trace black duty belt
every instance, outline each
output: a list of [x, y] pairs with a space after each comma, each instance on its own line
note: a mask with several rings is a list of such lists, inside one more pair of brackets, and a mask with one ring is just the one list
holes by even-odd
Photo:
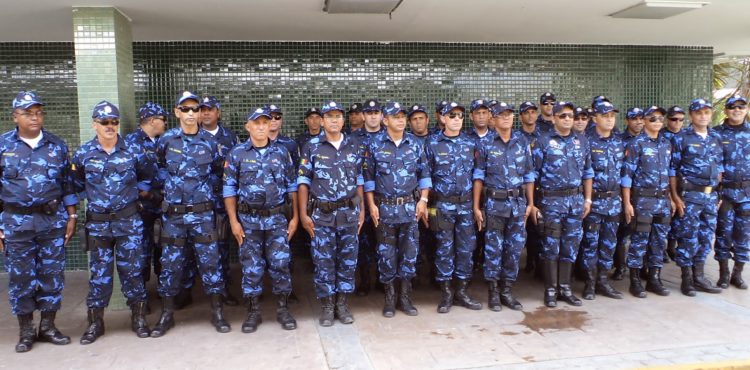
[[313, 207], [319, 209], [325, 213], [330, 213], [337, 210], [341, 208], [352, 208], [356, 206], [357, 196], [351, 198], [335, 201], [329, 201], [313, 200]]
[[592, 194], [592, 200], [605, 199], [613, 198], [615, 197], [619, 197], [621, 193], [618, 189], [617, 191], [593, 191]]
[[437, 202], [453, 203], [455, 204], [469, 202], [472, 198], [472, 193], [470, 192], [466, 194], [458, 196], [448, 196], [435, 192], [434, 195]]
[[561, 197], [582, 194], [582, 187], [576, 187], [567, 189], [555, 190], [549, 190], [541, 189], [542, 197]]
[[214, 203], [210, 201], [201, 203], [182, 205], [179, 204], [173, 205], [165, 203], [166, 207], [161, 208], [163, 212], [171, 215], [174, 214], [180, 214], [197, 213], [206, 211], [213, 210], [214, 206]]
[[638, 188], [632, 188], [632, 195], [636, 197], [650, 197], [654, 198], [667, 197], [669, 193], [666, 189], [662, 190], [660, 189]]
[[118, 210], [104, 212], [100, 212], [86, 211], [86, 220], [95, 222], [110, 221], [125, 219], [135, 214], [139, 211], [139, 207], [137, 202], [133, 202]]
[[417, 195], [411, 194], [412, 195], [407, 195], [399, 197], [391, 198], [384, 197], [376, 195], [375, 200], [376, 204], [394, 205], [397, 206], [415, 202], [417, 199]]
[[54, 200], [47, 203], [30, 206], [21, 206], [8, 203], [3, 204], [3, 211], [13, 214], [31, 215], [37, 213], [43, 213], [49, 215], [55, 214], [57, 211], [60, 203], [58, 200]]
[[724, 182], [722, 183], [722, 187], [730, 189], [743, 189], [750, 188], [750, 180], [746, 180], [744, 181]]
[[510, 198], [515, 198], [520, 197], [524, 194], [522, 190], [517, 188], [518, 189], [501, 189], [485, 188], [485, 196], [492, 199], [499, 200], [506, 200]]
[[689, 182], [685, 181], [686, 182], [683, 182], [681, 186], [681, 190], [685, 192], [699, 192], [707, 194], [713, 193], [715, 191], [715, 187], [709, 186], [702, 186], [693, 184]]
[[270, 217], [270, 216], [283, 213], [283, 211], [285, 204], [280, 205], [269, 209], [261, 209], [255, 208], [245, 203], [240, 203], [238, 206], [238, 212], [244, 214], [263, 217]]

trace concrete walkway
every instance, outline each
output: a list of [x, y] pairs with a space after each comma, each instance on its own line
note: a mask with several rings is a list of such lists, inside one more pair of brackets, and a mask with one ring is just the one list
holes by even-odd
[[[263, 302], [263, 323], [255, 334], [243, 334], [240, 330], [245, 308], [231, 307], [225, 309], [233, 327], [232, 333], [219, 334], [210, 326], [208, 300], [195, 290], [196, 303], [176, 314], [177, 326], [161, 339], [139, 339], [129, 330], [129, 311], [106, 312], [105, 317], [107, 333], [93, 345], [83, 346], [77, 342], [85, 327], [86, 272], [68, 272], [62, 311], [58, 314], [58, 327], [73, 339], [73, 343], [63, 347], [39, 342], [30, 353], [14, 354], [17, 337], [17, 321], [10, 313], [7, 301], [7, 274], [0, 275], [0, 331], [0, 369], [365, 369], [429, 369], [496, 368], [510, 369], [631, 368], [681, 364], [704, 364], [695, 368], [750, 366], [750, 353], [750, 292], [731, 288], [718, 295], [699, 294], [694, 299], [679, 294], [679, 270], [673, 263], [665, 266], [664, 283], [673, 291], [670, 297], [658, 297], [652, 294], [645, 300], [628, 296], [620, 301], [600, 297], [577, 308], [562, 305], [555, 310], [542, 307], [542, 285], [523, 272], [516, 291], [525, 308], [522, 313], [505, 309], [501, 312], [472, 311], [455, 306], [449, 314], [437, 314], [435, 308], [440, 293], [423, 282], [415, 291], [415, 302], [421, 313], [415, 318], [399, 313], [389, 320], [381, 316], [382, 294], [377, 291], [364, 298], [352, 297], [352, 310], [357, 322], [346, 326], [339, 323], [328, 329], [317, 325], [318, 305], [313, 295], [310, 269], [296, 276], [295, 288], [302, 302], [292, 305], [292, 311], [298, 321], [298, 330], [285, 332], [275, 321], [274, 301], [269, 294]], [[486, 287], [477, 280], [471, 292], [486, 305]], [[153, 325], [158, 318], [160, 303], [154, 298], [149, 322]], [[712, 260], [707, 267], [712, 281], [717, 278], [717, 265]], [[623, 292], [627, 292], [627, 281], [614, 285]], [[577, 282], [574, 286], [579, 297], [582, 283]], [[235, 294], [239, 293], [238, 283], [234, 283]], [[240, 273], [235, 266], [235, 281]], [[153, 279], [148, 287], [154, 291]]]

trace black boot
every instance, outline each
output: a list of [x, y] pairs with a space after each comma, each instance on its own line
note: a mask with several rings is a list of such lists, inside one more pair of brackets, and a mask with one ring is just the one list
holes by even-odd
[[151, 337], [156, 338], [161, 337], [167, 333], [167, 331], [175, 326], [174, 317], [174, 297], [162, 297], [162, 312], [158, 321], [154, 328], [151, 332]]
[[333, 325], [334, 319], [334, 295], [329, 296], [320, 299], [321, 305], [321, 313], [319, 319], [319, 324], [324, 327], [329, 327]]
[[730, 273], [728, 265], [729, 260], [725, 259], [723, 260], [719, 260], [720, 274], [717, 284], [720, 288], [725, 289], [729, 287], [730, 277]]
[[622, 293], [614, 289], [609, 282], [607, 275], [607, 270], [599, 269], [597, 276], [597, 280], [595, 288], [595, 293], [609, 298], [618, 299], [623, 299]]
[[223, 310], [223, 295], [219, 294], [212, 294], [211, 297], [211, 323], [215, 328], [217, 332], [222, 333], [227, 333], [231, 331], [231, 327], [229, 323], [225, 320]]
[[440, 281], [439, 284], [441, 292], [441, 299], [438, 305], [437, 310], [438, 313], [448, 313], [452, 307], [453, 301], [453, 292], [451, 289], [451, 280], [444, 281]]
[[41, 342], [48, 342], [57, 345], [68, 345], [71, 341], [69, 336], [64, 335], [56, 328], [55, 323], [56, 311], [42, 311], [38, 335], [36, 341]]
[[457, 282], [456, 292], [454, 296], [454, 304], [473, 310], [482, 310], [482, 305], [479, 301], [474, 300], [468, 295], [467, 291], [469, 281], [459, 279]]
[[277, 321], [281, 326], [284, 330], [293, 330], [297, 328], [297, 324], [296, 321], [289, 311], [288, 307], [288, 303], [289, 293], [278, 295], [277, 308]]
[[704, 275], [704, 271], [705, 263], [694, 263], [693, 270], [693, 277], [695, 289], [698, 291], [714, 294], [721, 293], [722, 289], [713, 285]]
[[696, 290], [694, 285], [692, 268], [689, 266], [682, 266], [681, 269], [681, 290], [682, 294], [693, 298], [696, 294]]
[[522, 304], [515, 299], [512, 292], [513, 281], [507, 280], [500, 280], [499, 286], [500, 294], [500, 300], [501, 304], [506, 306], [513, 310], [522, 310], [523, 308]]
[[258, 327], [262, 322], [262, 317], [261, 317], [259, 296], [250, 296], [247, 300], [247, 314], [246, 318], [242, 324], [241, 329], [242, 333], [252, 333], [256, 331]]
[[356, 290], [356, 296], [367, 296], [371, 290], [371, 286], [370, 271], [369, 266], [365, 264], [358, 265], [357, 271], [359, 276], [359, 284]]
[[627, 267], [626, 262], [626, 255], [625, 246], [624, 242], [618, 242], [616, 246], [613, 258], [614, 262], [614, 270], [611, 277], [612, 280], [619, 281], [624, 279], [625, 273]]
[[498, 282], [494, 280], [488, 280], [488, 308], [492, 311], [499, 312], [502, 308], [500, 300], [500, 292], [498, 286]]
[[585, 271], [585, 283], [583, 291], [582, 298], [586, 300], [594, 300], [596, 292], [596, 285], [595, 276], [596, 274], [594, 270], [589, 269]]
[[739, 262], [735, 261], [730, 279], [730, 284], [738, 288], [744, 290], [748, 288], [747, 284], [744, 281], [742, 277], [742, 273], [744, 265], [744, 262]]
[[545, 288], [544, 295], [544, 302], [547, 307], [553, 308], [557, 306], [557, 295], [558, 273], [558, 266], [557, 261], [551, 261], [544, 259], [542, 261], [544, 273], [544, 284]]
[[558, 298], [573, 306], [582, 306], [582, 301], [573, 294], [571, 286], [571, 281], [572, 263], [566, 262], [559, 262], [559, 271], [558, 284], [559, 288], [558, 292]]
[[654, 293], [660, 296], [668, 296], [670, 293], [670, 291], [664, 287], [660, 277], [661, 268], [652, 267], [647, 269], [649, 274], [646, 286], [646, 290]]
[[394, 282], [390, 280], [390, 282], [384, 284], [384, 304], [382, 312], [383, 317], [392, 318], [395, 314], [395, 304], [396, 302]]
[[104, 335], [105, 329], [103, 319], [103, 308], [88, 308], [88, 326], [86, 330], [80, 339], [80, 344], [85, 345], [90, 344], [94, 342], [100, 337]]
[[342, 324], [353, 324], [354, 320], [353, 316], [349, 310], [347, 300], [347, 294], [343, 293], [338, 293], [336, 299], [335, 312], [336, 316]]
[[647, 280], [648, 282], [649, 272], [649, 268], [645, 266], [641, 268], [639, 272], [641, 279]]
[[677, 240], [673, 239], [669, 239], [667, 242], [667, 247], [665, 251], [664, 262], [665, 263], [667, 263], [669, 259], [674, 260], [676, 256]]
[[132, 331], [136, 333], [139, 338], [146, 338], [150, 336], [150, 330], [146, 318], [146, 301], [140, 301], [132, 304], [130, 308], [131, 308], [131, 327]]
[[30, 351], [36, 338], [36, 331], [34, 327], [33, 318], [33, 313], [30, 314], [17, 315], [19, 326], [19, 340], [15, 347], [15, 351], [19, 353], [26, 352]]
[[640, 275], [640, 268], [630, 268], [630, 283], [629, 292], [634, 296], [638, 298], [646, 298], [647, 295], [642, 285]]
[[185, 308], [193, 303], [192, 293], [192, 289], [181, 289], [178, 293], [174, 298], [174, 310], [180, 310]]
[[611, 277], [612, 280], [619, 281], [624, 279], [626, 267], [624, 266], [616, 266], [614, 270]]
[[417, 308], [412, 304], [410, 296], [412, 289], [412, 285], [410, 279], [402, 279], [400, 289], [399, 300], [398, 305], [401, 311], [405, 313], [408, 316], [417, 316], [418, 312]]

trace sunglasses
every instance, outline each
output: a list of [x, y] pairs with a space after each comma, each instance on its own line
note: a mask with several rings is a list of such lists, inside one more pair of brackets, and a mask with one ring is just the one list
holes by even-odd
[[668, 119], [672, 122], [684, 122], [685, 119], [683, 118], [679, 118], [673, 117]]
[[662, 116], [652, 116], [648, 118], [649, 122], [662, 122], [664, 121], [664, 117]]
[[464, 118], [464, 114], [462, 113], [448, 113], [447, 116], [451, 119], [459, 118], [460, 119]]
[[562, 118], [560, 119], [565, 119], [574, 118], [574, 114], [570, 113], [565, 113], [557, 115], [557, 117]]
[[550, 105], [554, 105], [554, 102], [550, 101], [544, 101], [546, 102], [542, 102], [541, 105], [546, 105], [544, 106]]
[[588, 116], [584, 115], [581, 115], [575, 118], [578, 120], [588, 121], [586, 120], [588, 120]]
[[273, 120], [277, 120], [278, 121], [282, 120], [282, 116], [280, 115], [272, 115], [271, 119]]
[[183, 113], [187, 113], [191, 111], [195, 113], [199, 112], [201, 108], [198, 106], [178, 106], [178, 109]]
[[120, 122], [119, 120], [95, 120], [95, 122], [103, 126], [107, 126], [111, 125], [113, 126], [117, 126], [121, 123]]
[[726, 109], [729, 110], [744, 110], [746, 107], [746, 105], [733, 105], [731, 106], [727, 106]]

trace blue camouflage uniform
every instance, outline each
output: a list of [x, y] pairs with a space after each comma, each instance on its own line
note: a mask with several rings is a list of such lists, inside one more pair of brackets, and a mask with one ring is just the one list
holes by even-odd
[[147, 192], [151, 190], [151, 182], [156, 174], [156, 165], [152, 157], [147, 154], [142, 147], [135, 145], [127, 145], [119, 135], [112, 153], [107, 153], [96, 138], [82, 145], [75, 153], [72, 162], [76, 191], [87, 199], [86, 241], [89, 254], [90, 276], [89, 282], [90, 288], [87, 298], [87, 307], [92, 308], [106, 308], [112, 295], [114, 274], [113, 265], [116, 259], [117, 270], [121, 283], [121, 287], [129, 305], [146, 300], [143, 272], [143, 222], [138, 211], [139, 191]]
[[472, 178], [483, 182], [486, 201], [483, 205], [486, 222], [486, 239], [484, 265], [484, 276], [487, 281], [504, 280], [514, 282], [517, 278], [520, 254], [526, 240], [525, 215], [527, 204], [524, 191], [525, 184], [534, 182], [535, 178], [529, 146], [524, 135], [514, 130], [511, 137], [507, 143], [497, 134], [490, 139], [482, 140], [479, 144], [476, 162]]
[[[65, 207], [77, 205], [78, 199], [74, 191], [71, 169], [68, 157], [68, 149], [63, 140], [43, 129], [37, 147], [31, 148], [18, 136], [18, 128], [3, 134], [0, 138], [0, 199], [3, 203], [2, 228], [4, 234], [5, 266], [8, 276], [8, 292], [11, 309], [14, 315], [26, 315], [38, 310], [44, 312], [54, 312], [60, 309], [64, 284], [65, 251], [64, 238], [68, 217]], [[36, 100], [35, 94], [31, 94], [30, 100]]]
[[675, 136], [672, 141], [672, 150], [669, 176], [677, 178], [678, 186], [681, 190], [681, 196], [685, 204], [684, 214], [675, 233], [679, 241], [676, 251], [676, 263], [681, 267], [703, 264], [710, 252], [716, 230], [718, 195], [715, 190], [719, 183], [719, 176], [724, 172], [723, 163], [723, 155], [720, 135], [710, 128], [705, 138], [695, 132], [693, 128], [689, 127]]
[[224, 181], [223, 194], [225, 198], [237, 197], [238, 215], [246, 236], [240, 248], [240, 259], [242, 266], [242, 284], [243, 296], [248, 297], [258, 296], [262, 293], [263, 277], [267, 266], [270, 275], [274, 294], [286, 294], [291, 292], [292, 286], [289, 265], [291, 257], [287, 234], [288, 222], [284, 212], [289, 196], [295, 196], [297, 189], [295, 168], [290, 155], [286, 148], [277, 142], [270, 142], [266, 147], [258, 148], [249, 139], [234, 148], [227, 158], [224, 170]]
[[357, 194], [357, 188], [363, 185], [362, 166], [363, 155], [357, 143], [345, 134], [338, 150], [327, 139], [323, 134], [312, 139], [303, 146], [298, 173], [298, 185], [309, 187], [310, 200], [308, 210], [315, 226], [315, 234], [312, 240], [312, 255], [315, 266], [315, 289], [317, 298], [324, 298], [339, 293], [352, 293], [354, 289], [354, 277], [357, 264], [358, 246], [357, 234], [360, 200]]
[[608, 137], [603, 137], [594, 130], [587, 132], [591, 155], [591, 161], [594, 174], [592, 185], [592, 198], [591, 213], [584, 219], [583, 258], [583, 265], [587, 270], [592, 271], [598, 267], [601, 270], [608, 270], [612, 268], [613, 262], [613, 255], [617, 242], [617, 232], [620, 224], [622, 205], [620, 183], [625, 149], [621, 138], [613, 130]]
[[453, 137], [449, 137], [442, 131], [428, 139], [425, 147], [427, 159], [427, 168], [431, 176], [433, 193], [432, 206], [430, 210], [430, 226], [435, 234], [437, 241], [435, 261], [437, 282], [448, 281], [455, 277], [460, 280], [468, 280], [472, 277], [473, 267], [472, 255], [476, 247], [475, 223], [472, 206], [472, 176], [477, 143], [463, 133]]
[[631, 222], [635, 227], [631, 234], [631, 242], [627, 258], [627, 264], [629, 268], [642, 268], [644, 264], [643, 258], [648, 247], [648, 257], [647, 268], [661, 268], [663, 264], [663, 252], [665, 248], [665, 242], [671, 218], [671, 205], [668, 194], [669, 178], [669, 164], [671, 156], [671, 146], [667, 139], [660, 135], [655, 139], [650, 138], [644, 130], [627, 145], [626, 149], [621, 186], [625, 188], [631, 188], [631, 203], [634, 207], [635, 217]]
[[221, 170], [222, 158], [219, 145], [211, 134], [201, 128], [195, 135], [185, 134], [180, 127], [168, 130], [159, 140], [156, 151], [157, 161], [159, 168], [159, 178], [164, 182], [163, 227], [161, 242], [163, 246], [162, 259], [162, 272], [159, 278], [159, 294], [164, 297], [174, 297], [180, 289], [185, 266], [187, 247], [194, 250], [204, 290], [208, 294], [224, 294], [224, 279], [220, 263], [213, 208], [215, 204], [214, 182]]
[[375, 202], [378, 206], [380, 217], [377, 229], [378, 241], [377, 245], [379, 278], [382, 283], [390, 283], [396, 278], [407, 280], [415, 278], [418, 250], [418, 222], [415, 217], [418, 198], [417, 190], [428, 189], [432, 186], [429, 174], [425, 169], [426, 163], [424, 144], [409, 133], [404, 133], [402, 140], [397, 146], [385, 130], [369, 139], [365, 150], [364, 171], [364, 192], [374, 192]]
[[725, 121], [722, 125], [716, 127], [716, 132], [720, 135], [723, 152], [723, 163], [724, 171], [721, 188], [722, 205], [719, 210], [718, 216], [715, 255], [716, 260], [726, 260], [733, 258], [736, 262], [745, 263], [750, 262], [750, 123], [746, 120], [740, 125], [734, 126]]

